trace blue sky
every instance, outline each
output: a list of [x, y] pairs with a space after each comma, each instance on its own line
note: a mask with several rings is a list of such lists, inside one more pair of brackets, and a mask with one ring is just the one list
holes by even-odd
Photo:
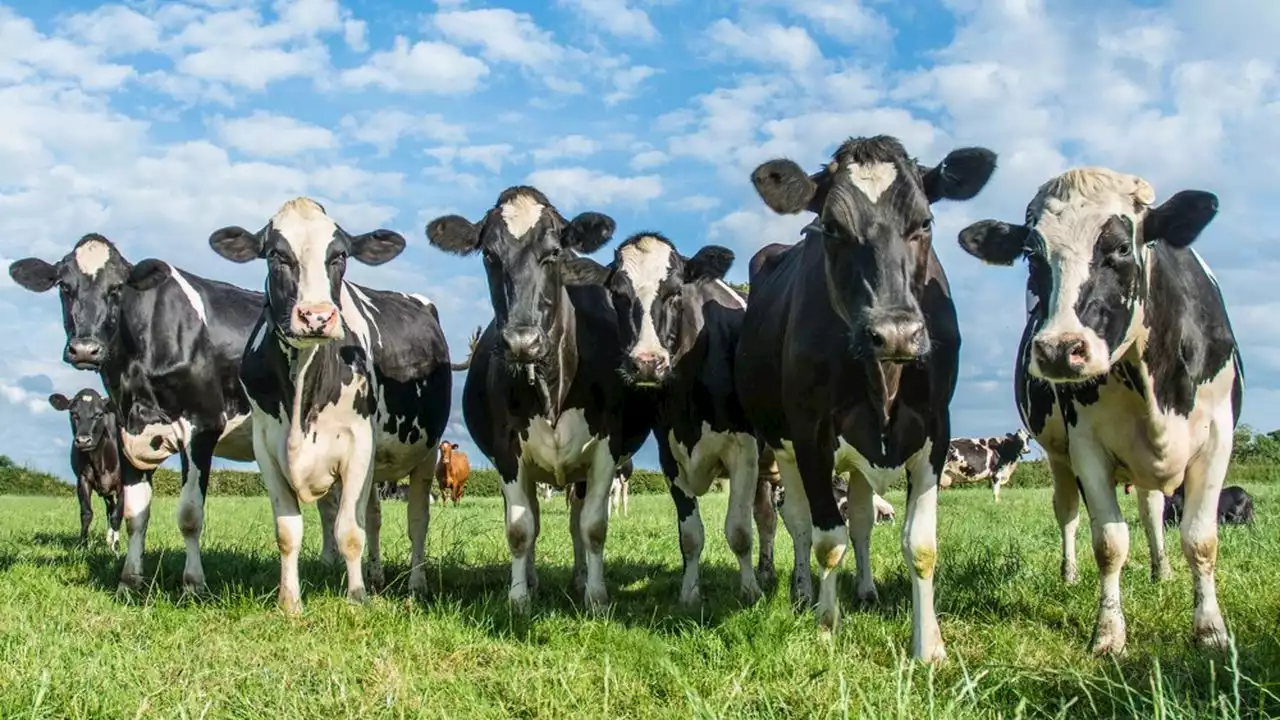
[[[548, 3], [355, 0], [193, 0], [183, 3], [24, 2], [0, 6], [0, 258], [61, 257], [86, 231], [107, 234], [133, 261], [157, 256], [199, 275], [259, 288], [263, 267], [231, 265], [207, 249], [209, 231], [228, 224], [258, 227], [285, 199], [313, 195], [353, 232], [391, 226], [410, 241], [405, 255], [379, 269], [352, 266], [350, 277], [367, 285], [424, 293], [436, 301], [456, 359], [461, 359], [469, 332], [491, 316], [478, 260], [451, 258], [426, 246], [424, 222], [449, 211], [477, 218], [509, 184], [535, 183], [567, 214], [596, 209], [617, 219], [620, 238], [641, 229], [661, 229], [688, 254], [712, 241], [739, 253], [730, 280], [743, 280], [748, 256], [765, 242], [792, 240], [805, 217], [774, 217], [755, 196], [747, 177], [756, 163], [783, 155], [814, 168], [848, 135], [894, 133], [924, 162], [933, 163], [957, 146], [985, 145], [1000, 154], [1000, 170], [973, 202], [936, 205], [936, 245], [954, 287], [964, 335], [962, 378], [952, 412], [957, 435], [1001, 433], [1017, 427], [1010, 376], [1022, 319], [1025, 270], [984, 268], [957, 249], [954, 236], [967, 223], [990, 216], [1016, 220], [1040, 182], [1072, 165], [1099, 164], [1146, 176], [1162, 199], [1185, 187], [1218, 192], [1223, 210], [1197, 246], [1222, 281], [1249, 373], [1243, 420], [1266, 429], [1279, 426], [1280, 344], [1272, 279], [1280, 275], [1274, 244], [1280, 151], [1280, 82], [1273, 42], [1280, 33], [1280, 5], [1235, 0], [1154, 2], [951, 0], [907, 4], [873, 0], [554, 0]], [[96, 376], [60, 364], [62, 333], [56, 297], [25, 292], [0, 277], [0, 334], [10, 339], [0, 360], [0, 452], [66, 476], [67, 422], [44, 402], [48, 393], [98, 385]], [[449, 436], [472, 450], [456, 401]], [[639, 464], [656, 465], [651, 442]]]

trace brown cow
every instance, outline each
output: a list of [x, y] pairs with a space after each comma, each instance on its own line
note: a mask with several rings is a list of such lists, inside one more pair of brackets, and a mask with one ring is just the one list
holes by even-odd
[[458, 449], [458, 445], [447, 440], [440, 443], [440, 454], [436, 469], [436, 476], [440, 488], [442, 501], [449, 499], [456, 505], [464, 494], [464, 488], [470, 472], [469, 462], [466, 454]]

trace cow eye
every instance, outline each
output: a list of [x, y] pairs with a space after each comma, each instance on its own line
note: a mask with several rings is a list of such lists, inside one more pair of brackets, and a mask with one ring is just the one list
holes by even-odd
[[1118, 256], [1122, 257], [1126, 257], [1131, 254], [1132, 250], [1130, 243], [1124, 243], [1116, 248], [1115, 252]]
[[561, 256], [561, 249], [557, 247], [547, 252], [547, 253], [542, 259], [542, 264], [549, 264], [557, 262]]
[[920, 226], [918, 232], [923, 233], [931, 231], [933, 227], [933, 218], [928, 218], [923, 221]]
[[346, 253], [338, 253], [330, 257], [328, 261], [329, 265], [336, 265], [346, 260]]

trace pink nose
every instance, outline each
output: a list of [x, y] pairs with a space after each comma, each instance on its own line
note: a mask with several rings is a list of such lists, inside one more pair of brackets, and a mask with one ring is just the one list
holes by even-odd
[[296, 305], [295, 310], [295, 323], [298, 329], [306, 333], [315, 334], [325, 333], [336, 321], [338, 316], [337, 308], [331, 303], [317, 303], [309, 305]]

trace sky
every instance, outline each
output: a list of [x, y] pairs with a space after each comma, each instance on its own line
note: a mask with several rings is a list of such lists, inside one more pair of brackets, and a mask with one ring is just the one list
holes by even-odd
[[[639, 230], [661, 230], [688, 256], [709, 242], [738, 253], [728, 279], [743, 282], [750, 254], [768, 242], [792, 242], [807, 216], [774, 216], [754, 194], [748, 175], [759, 162], [785, 156], [815, 170], [845, 137], [895, 134], [922, 163], [935, 164], [955, 147], [983, 145], [999, 153], [999, 169], [976, 200], [935, 205], [935, 246], [951, 281], [963, 333], [961, 376], [951, 414], [958, 437], [1003, 433], [1018, 427], [1010, 377], [1024, 316], [1025, 268], [986, 268], [958, 248], [955, 235], [970, 222], [990, 217], [1019, 221], [1038, 184], [1071, 166], [1100, 164], [1148, 178], [1160, 200], [1188, 187], [1217, 193], [1222, 211], [1195, 245], [1221, 281], [1248, 373], [1242, 420], [1264, 430], [1280, 426], [1280, 307], [1272, 283], [1280, 279], [1280, 256], [1274, 251], [1280, 187], [1280, 3], [1245, 0], [930, 0], [912, 3], [866, 0], [552, 0], [541, 2], [345, 0], [198, 0], [112, 4], [41, 0], [0, 6], [0, 262], [34, 255], [55, 262], [89, 231], [105, 234], [134, 262], [155, 256], [197, 275], [261, 290], [266, 270], [260, 263], [235, 266], [208, 249], [209, 232], [228, 224], [259, 228], [284, 201], [301, 194], [315, 197], [350, 232], [395, 228], [409, 241], [403, 255], [378, 269], [350, 264], [347, 278], [370, 286], [425, 294], [436, 302], [455, 361], [464, 358], [469, 332], [492, 317], [478, 257], [452, 258], [426, 245], [424, 223], [453, 211], [477, 220], [508, 185], [535, 184], [567, 216], [591, 209], [614, 217], [618, 241]], [[47, 405], [47, 394], [100, 386], [97, 376], [60, 363], [64, 338], [56, 293], [36, 295], [15, 286], [5, 272], [0, 283], [0, 453], [68, 478], [68, 421]], [[461, 421], [459, 373], [448, 436], [484, 466]], [[657, 466], [652, 439], [636, 464]]]

